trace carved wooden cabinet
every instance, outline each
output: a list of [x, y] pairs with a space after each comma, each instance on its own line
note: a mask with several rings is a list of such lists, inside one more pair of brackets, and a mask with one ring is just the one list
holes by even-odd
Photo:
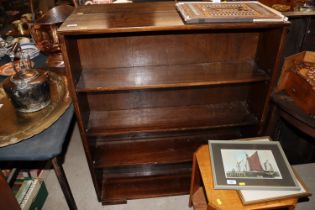
[[185, 25], [176, 11], [174, 2], [161, 2], [157, 3], [147, 3], [100, 5], [78, 7], [59, 29], [67, 75], [82, 139], [98, 198], [104, 204], [125, 202], [129, 199], [152, 197], [166, 195], [187, 194], [189, 190], [192, 156], [195, 150], [209, 139], [228, 139], [259, 135], [263, 131], [269, 107], [269, 97], [279, 75], [279, 64], [288, 23], [232, 23]]

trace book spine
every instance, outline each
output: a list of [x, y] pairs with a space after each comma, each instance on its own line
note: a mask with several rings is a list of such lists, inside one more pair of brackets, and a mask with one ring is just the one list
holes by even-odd
[[39, 190], [40, 186], [40, 181], [37, 179], [33, 179], [35, 180], [32, 180], [31, 186], [30, 186], [28, 191], [26, 193], [21, 203], [20, 204], [21, 209], [24, 210], [24, 209], [27, 210], [29, 209], [31, 205]]
[[18, 191], [16, 195], [16, 198], [19, 204], [21, 204], [24, 198], [32, 183], [32, 180], [25, 180]]

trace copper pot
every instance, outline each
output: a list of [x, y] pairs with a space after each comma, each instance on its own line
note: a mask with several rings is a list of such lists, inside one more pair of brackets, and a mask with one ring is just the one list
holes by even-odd
[[[31, 34], [38, 49], [45, 54], [60, 57], [56, 59], [61, 59], [63, 61], [61, 54], [61, 50], [59, 40], [57, 34], [57, 29], [72, 12], [74, 8], [69, 5], [61, 5], [55, 7], [51, 9], [41, 17], [34, 22], [31, 26]], [[48, 56], [48, 65], [50, 58]], [[52, 62], [57, 62], [56, 60]]]

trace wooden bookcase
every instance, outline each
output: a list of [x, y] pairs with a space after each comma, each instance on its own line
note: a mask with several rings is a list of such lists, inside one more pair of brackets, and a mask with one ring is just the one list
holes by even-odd
[[98, 5], [77, 8], [58, 30], [62, 46], [67, 75], [82, 139], [98, 198], [103, 204], [122, 203], [129, 199], [181, 194], [187, 194], [189, 190], [193, 152], [202, 144], [207, 143], [207, 139], [228, 139], [260, 135], [263, 130], [268, 114], [270, 94], [279, 76], [279, 64], [288, 23], [232, 23], [185, 25], [176, 11], [174, 2]]

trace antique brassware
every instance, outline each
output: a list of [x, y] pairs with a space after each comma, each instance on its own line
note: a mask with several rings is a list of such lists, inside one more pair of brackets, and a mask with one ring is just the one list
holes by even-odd
[[47, 65], [50, 67], [64, 67], [63, 58], [61, 52], [59, 40], [57, 34], [57, 29], [63, 22], [73, 11], [73, 7], [69, 5], [61, 5], [55, 7], [50, 10], [45, 14], [34, 22], [31, 26], [31, 30], [30, 31], [35, 43], [39, 50], [48, 56]]
[[70, 105], [71, 101], [69, 94], [65, 77], [55, 73], [49, 71], [48, 83], [49, 81], [50, 97], [50, 103], [44, 108], [36, 112], [18, 112], [13, 105], [11, 100], [7, 96], [3, 88], [3, 84], [0, 84], [0, 122], [2, 122], [0, 129], [0, 147], [8, 145], [17, 143], [23, 140], [31, 137], [39, 133], [50, 126], [54, 122], [61, 116], [68, 107]]

